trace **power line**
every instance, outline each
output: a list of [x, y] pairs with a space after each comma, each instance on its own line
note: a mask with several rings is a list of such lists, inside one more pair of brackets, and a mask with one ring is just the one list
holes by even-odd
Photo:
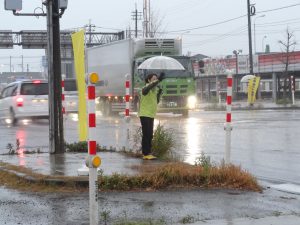
[[104, 27], [95, 26], [96, 28], [107, 29], [111, 30], [122, 31], [123, 29], [118, 28], [114, 28]]
[[296, 3], [298, 4], [294, 4], [281, 7], [268, 10], [260, 11], [257, 12], [258, 14], [268, 12], [275, 11], [288, 8], [294, 7], [300, 5], [300, 3]]
[[248, 15], [246, 15], [247, 14], [237, 17], [229, 19], [219, 22], [207, 25], [196, 27], [187, 29], [177, 30], [172, 31], [168, 31], [168, 33], [181, 32], [195, 30], [209, 27], [218, 25], [226, 23], [232, 21], [242, 18]]
[[[230, 22], [244, 17], [248, 15], [246, 14], [233, 18], [225, 20], [219, 22], [197, 27], [185, 29], [170, 31], [167, 32], [169, 33], [179, 32], [190, 31], [200, 29], [201, 29], [218, 25]], [[260, 11], [256, 13], [262, 13], [274, 11], [280, 10], [293, 7], [300, 5], [300, 3], [296, 3], [298, 4], [289, 5], [281, 7], [268, 10]]]
[[[233, 30], [219, 36], [220, 37], [216, 37], [208, 39], [206, 39], [201, 41], [193, 42], [198, 44], [196, 45], [202, 45], [204, 44], [216, 42], [229, 37], [233, 36], [233, 32], [236, 32], [238, 34], [245, 32], [247, 28], [247, 26], [243, 26], [239, 27]], [[190, 45], [185, 45], [185, 46], [189, 46]], [[193, 44], [189, 44], [191, 45]]]
[[[270, 27], [275, 26], [286, 25], [295, 24], [299, 24], [300, 22], [300, 21], [290, 20], [286, 20], [284, 21], [283, 21], [279, 22], [281, 21], [270, 23], [264, 23], [256, 24], [257, 27]], [[291, 21], [292, 22], [287, 22], [287, 21]]]

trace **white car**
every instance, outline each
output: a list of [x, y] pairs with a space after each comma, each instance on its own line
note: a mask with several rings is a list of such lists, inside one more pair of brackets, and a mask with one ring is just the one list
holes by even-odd
[[44, 80], [28, 80], [24, 81], [18, 81], [8, 84], [2, 91], [0, 95], [0, 119], [4, 119], [13, 124], [16, 124], [19, 119], [24, 119], [31, 118], [29, 119], [40, 118], [49, 118], [48, 103], [48, 82]]

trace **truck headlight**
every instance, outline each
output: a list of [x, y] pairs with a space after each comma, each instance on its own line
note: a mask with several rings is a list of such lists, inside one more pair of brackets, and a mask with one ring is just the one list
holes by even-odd
[[195, 109], [196, 108], [196, 104], [197, 100], [195, 96], [189, 96], [187, 100], [187, 104], [189, 109]]

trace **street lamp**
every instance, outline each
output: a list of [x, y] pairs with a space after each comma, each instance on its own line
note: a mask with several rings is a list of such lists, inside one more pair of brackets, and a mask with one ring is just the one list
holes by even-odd
[[235, 75], [236, 74], [233, 85], [233, 97], [235, 98], [237, 96], [238, 92], [238, 76], [237, 76], [239, 72], [238, 69], [238, 55], [242, 53], [242, 50], [240, 49], [238, 50], [234, 50], [233, 53], [235, 55], [236, 59], [236, 69], [235, 73], [236, 71]]
[[255, 23], [258, 18], [266, 17], [265, 16], [265, 14], [261, 15], [255, 18], [254, 21], [254, 50], [256, 55], [256, 25], [255, 24], [257, 23]]
[[241, 49], [239, 50], [234, 50], [233, 53], [235, 55], [236, 59], [236, 74], [238, 74], [238, 55], [243, 52], [242, 51]]
[[265, 35], [262, 40], [262, 52], [264, 52], [264, 40], [268, 37]]

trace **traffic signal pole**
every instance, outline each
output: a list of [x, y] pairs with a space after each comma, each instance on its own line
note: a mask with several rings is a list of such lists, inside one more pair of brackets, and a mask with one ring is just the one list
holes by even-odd
[[54, 138], [54, 126], [52, 122], [53, 120], [54, 122], [54, 116], [53, 107], [51, 103], [54, 98], [54, 94], [52, 90], [54, 90], [52, 88], [54, 84], [54, 80], [52, 79], [54, 75], [53, 68], [53, 27], [52, 22], [53, 24], [52, 17], [52, 0], [50, 0], [46, 3], [47, 13], [47, 42], [47, 46], [48, 74], [48, 82], [49, 92], [48, 96], [49, 116], [49, 152], [54, 154], [55, 150], [55, 146], [53, 142]]
[[62, 90], [60, 85], [62, 80], [61, 75], [61, 63], [60, 40], [60, 25], [59, 0], [52, 1], [53, 5], [53, 12], [52, 16], [53, 22], [53, 56], [54, 82], [52, 87], [54, 91], [54, 104], [55, 111], [54, 115], [55, 117], [53, 122], [55, 123], [55, 141], [54, 139], [55, 147], [55, 153], [64, 153], [64, 135], [62, 105]]

